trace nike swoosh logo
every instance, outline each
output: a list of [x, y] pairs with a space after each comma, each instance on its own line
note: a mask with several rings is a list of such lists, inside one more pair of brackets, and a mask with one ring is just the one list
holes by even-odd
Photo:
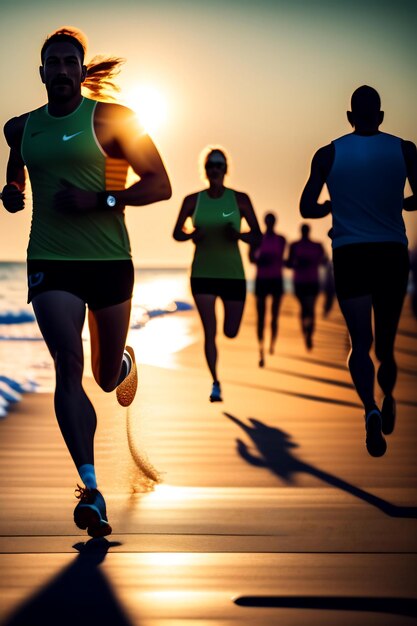
[[75, 133], [70, 135], [64, 134], [62, 138], [63, 141], [67, 141], [79, 135], [85, 131], [79, 131]]
[[233, 211], [229, 213], [225, 213], [223, 212], [222, 214], [224, 218], [226, 218], [234, 214], [236, 212], [234, 211]]

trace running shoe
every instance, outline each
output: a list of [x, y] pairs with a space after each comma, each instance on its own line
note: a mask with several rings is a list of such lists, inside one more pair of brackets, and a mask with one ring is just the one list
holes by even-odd
[[396, 404], [395, 399], [391, 396], [386, 396], [383, 401], [381, 412], [382, 422], [382, 432], [386, 435], [390, 435], [393, 431], [395, 426], [396, 414]]
[[366, 447], [370, 455], [374, 457], [379, 457], [384, 455], [387, 449], [387, 445], [382, 433], [382, 424], [381, 413], [376, 407], [365, 416], [366, 436]]
[[116, 396], [120, 406], [127, 407], [132, 404], [136, 394], [138, 381], [137, 368], [133, 348], [127, 345], [124, 352], [124, 356], [130, 364], [130, 368], [126, 377], [116, 388]]
[[80, 500], [74, 510], [74, 521], [77, 527], [84, 530], [87, 529], [88, 534], [93, 538], [103, 537], [111, 534], [112, 529], [107, 520], [106, 508], [105, 501], [101, 493], [96, 489], [91, 489], [77, 485], [75, 495]]
[[211, 394], [209, 398], [211, 403], [212, 402], [220, 402], [222, 401], [220, 384], [218, 381], [214, 381], [216, 382], [213, 382]]

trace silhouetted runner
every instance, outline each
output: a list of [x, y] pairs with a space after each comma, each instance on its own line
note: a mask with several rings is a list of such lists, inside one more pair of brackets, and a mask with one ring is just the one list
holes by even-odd
[[[246, 283], [243, 265], [238, 245], [239, 239], [249, 244], [258, 243], [261, 235], [257, 219], [251, 202], [247, 194], [224, 186], [224, 179], [227, 172], [227, 158], [223, 149], [213, 148], [208, 151], [204, 161], [205, 174], [209, 185], [208, 189], [189, 195], [184, 200], [173, 233], [174, 239], [181, 242], [191, 240], [195, 243], [195, 251], [191, 271], [191, 288], [204, 330], [206, 360], [213, 379], [210, 402], [222, 401], [221, 388], [217, 373], [217, 357], [216, 336], [217, 324], [215, 306], [218, 296], [222, 300], [224, 307], [224, 334], [230, 338], [236, 337], [241, 323], [246, 296]], [[184, 226], [188, 218], [192, 218], [194, 230], [188, 233], [184, 231]], [[242, 217], [246, 220], [251, 231], [240, 233]]]
[[[87, 306], [91, 340], [92, 367], [95, 380], [105, 392], [116, 390], [119, 403], [126, 407], [134, 400], [137, 381], [134, 351], [125, 345], [129, 324], [134, 276], [129, 240], [124, 219], [125, 205], [143, 205], [169, 198], [171, 194], [170, 183], [160, 156], [150, 138], [143, 132], [132, 111], [115, 103], [104, 102], [83, 97], [81, 89], [83, 83], [100, 99], [103, 86], [108, 88], [121, 60], [100, 58], [85, 66], [86, 36], [76, 29], [64, 27], [48, 37], [42, 47], [40, 73], [47, 92], [47, 104], [6, 122], [5, 134], [10, 150], [6, 184], [1, 195], [5, 207], [11, 214], [24, 208], [25, 168], [29, 173], [33, 195], [33, 212], [27, 259], [29, 292], [38, 324], [55, 364], [56, 373], [55, 412], [64, 439], [85, 487], [78, 487], [79, 502], [74, 512], [75, 523], [95, 538], [112, 533], [107, 518], [104, 498], [98, 490], [94, 464], [94, 437], [97, 420], [95, 411], [82, 386], [83, 358], [82, 332]], [[128, 165], [140, 176], [140, 181], [125, 189]]]
[[271, 295], [271, 331], [269, 353], [273, 355], [278, 334], [278, 322], [281, 299], [284, 292], [283, 277], [284, 256], [286, 245], [285, 237], [275, 232], [275, 227], [277, 219], [275, 213], [268, 213], [264, 218], [266, 229], [263, 235], [260, 246], [255, 250], [251, 251], [250, 260], [257, 265], [255, 284], [255, 290], [257, 313], [257, 334], [259, 345], [259, 366], [263, 368], [265, 363], [264, 344], [264, 339], [266, 304], [267, 297]]
[[[313, 157], [310, 176], [303, 191], [300, 204], [301, 215], [305, 218], [318, 218], [332, 214], [332, 244], [336, 294], [349, 331], [351, 346], [348, 362], [352, 380], [365, 409], [366, 446], [371, 456], [382, 456], [386, 450], [385, 436], [393, 432], [396, 408], [393, 394], [397, 375], [397, 368], [394, 356], [394, 343], [407, 285], [409, 265], [405, 227], [401, 210], [417, 210], [417, 150], [413, 143], [379, 131], [384, 116], [376, 89], [363, 85], [353, 93], [347, 117], [354, 131], [319, 149]], [[375, 353], [379, 363], [377, 378], [384, 395], [381, 412], [376, 403], [374, 393], [374, 365], [369, 353], [373, 342], [372, 313], [374, 318]], [[319, 204], [318, 199], [324, 184], [328, 187], [331, 200]], [[414, 195], [404, 199], [404, 186], [407, 177]]]
[[315, 311], [316, 301], [320, 291], [319, 271], [319, 267], [326, 262], [327, 258], [322, 244], [314, 241], [310, 239], [310, 226], [307, 224], [302, 224], [301, 229], [301, 239], [295, 242], [290, 245], [289, 256], [287, 262], [287, 266], [293, 270], [293, 277], [294, 293], [300, 304], [300, 312], [301, 328], [307, 350], [313, 349], [313, 337], [315, 329]]

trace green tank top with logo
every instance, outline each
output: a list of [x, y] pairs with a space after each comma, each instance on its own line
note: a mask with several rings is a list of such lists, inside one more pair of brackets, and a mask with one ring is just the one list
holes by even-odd
[[200, 192], [197, 197], [196, 207], [193, 216], [194, 227], [204, 229], [204, 237], [196, 244], [191, 273], [192, 278], [213, 278], [244, 279], [244, 269], [237, 241], [230, 240], [227, 234], [227, 225], [230, 224], [240, 233], [241, 216], [234, 191], [226, 188], [221, 198], [211, 198], [207, 191]]
[[29, 113], [24, 131], [21, 152], [30, 177], [33, 199], [33, 211], [27, 255], [29, 259], [56, 260], [125, 260], [131, 258], [129, 240], [122, 212], [103, 209], [84, 212], [58, 212], [54, 206], [54, 195], [69, 185], [92, 191], [99, 192], [108, 189], [117, 190], [125, 187], [128, 164], [124, 160], [108, 158], [100, 145], [94, 132], [94, 113], [97, 102], [84, 97], [77, 109], [67, 116], [54, 117], [49, 114], [47, 105]]

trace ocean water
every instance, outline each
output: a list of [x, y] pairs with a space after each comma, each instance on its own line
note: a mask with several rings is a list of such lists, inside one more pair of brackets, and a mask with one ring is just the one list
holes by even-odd
[[[26, 304], [27, 295], [26, 272], [25, 263], [0, 262], [0, 417], [5, 416], [12, 403], [19, 401], [24, 393], [29, 391], [50, 392], [54, 387], [54, 370], [51, 357], [44, 343], [36, 322], [31, 305]], [[175, 353], [195, 340], [190, 331], [189, 317], [183, 313], [193, 308], [187, 269], [140, 269], [136, 267], [131, 319], [128, 341], [137, 350], [138, 362], [168, 367], [172, 366]], [[87, 376], [91, 373], [89, 362], [90, 352], [88, 327], [86, 323], [83, 332], [83, 341]]]

